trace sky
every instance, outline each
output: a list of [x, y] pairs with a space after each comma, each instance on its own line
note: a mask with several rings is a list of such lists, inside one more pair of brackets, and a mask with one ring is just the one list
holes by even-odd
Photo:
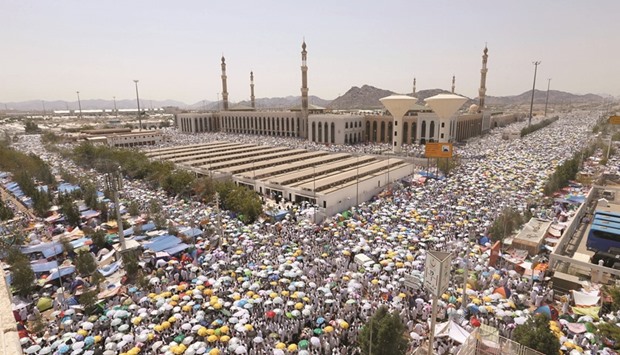
[[300, 96], [301, 82], [301, 42], [307, 42], [309, 93], [330, 101], [353, 87], [366, 84], [401, 93], [411, 93], [413, 77], [417, 77], [417, 89], [450, 89], [452, 76], [456, 75], [456, 93], [476, 98], [479, 86], [482, 50], [487, 42], [489, 51], [487, 85], [487, 95], [497, 96], [516, 95], [532, 89], [534, 61], [539, 61], [536, 88], [545, 90], [551, 77], [551, 88], [580, 94], [591, 93], [620, 96], [620, 48], [618, 44], [620, 1], [532, 0], [506, 1], [488, 0], [448, 1], [377, 0], [248, 1], [203, 1], [115, 0], [98, 1], [66, 0], [42, 1], [1, 0], [2, 28], [0, 35], [0, 102], [35, 100], [76, 100], [76, 91], [80, 91], [80, 99], [135, 99], [134, 79], [138, 79], [141, 100], [175, 99], [190, 104], [204, 100], [215, 101], [221, 91], [220, 57], [226, 56], [229, 100], [235, 102], [250, 99], [249, 72], [254, 71], [256, 97]]

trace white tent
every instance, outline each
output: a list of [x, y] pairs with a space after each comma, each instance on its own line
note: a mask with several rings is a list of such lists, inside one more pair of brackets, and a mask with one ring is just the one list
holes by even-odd
[[435, 337], [449, 337], [453, 340], [461, 344], [463, 344], [470, 335], [466, 330], [456, 323], [451, 320], [450, 321], [438, 324], [435, 327]]

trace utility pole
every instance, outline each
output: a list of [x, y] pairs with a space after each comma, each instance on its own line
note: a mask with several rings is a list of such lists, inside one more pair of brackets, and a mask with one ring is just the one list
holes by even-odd
[[114, 104], [115, 117], [118, 118], [118, 112], [116, 103], [116, 99], [115, 96], [113, 96]]
[[77, 96], [78, 100], [79, 110], [79, 118], [81, 121], [82, 117], [82, 111], [80, 98], [79, 93], [79, 91], [76, 91]]
[[551, 78], [549, 78], [548, 81], [548, 85], [546, 97], [545, 106], [544, 116], [546, 117], [547, 115], [547, 111], [549, 96]]
[[118, 194], [119, 189], [122, 189], [122, 177], [121, 172], [119, 167], [117, 171], [108, 172], [106, 175], [106, 182], [109, 190], [113, 193], [113, 197], [115, 206], [118, 231], [119, 241], [121, 245], [121, 252], [124, 252], [126, 249], [125, 239], [123, 227], [122, 218], [120, 210], [119, 193]]
[[140, 131], [142, 130], [141, 117], [140, 107], [140, 103], [138, 89], [138, 84], [139, 80], [133, 80], [135, 84], [136, 93], [138, 114], [139, 130]]
[[528, 122], [528, 128], [531, 124], [531, 122], [533, 111], [533, 107], [535, 88], [536, 82], [537, 66], [542, 62], [540, 61], [536, 61], [532, 63], [535, 65], [535, 69], [534, 76], [532, 93], [531, 98], [530, 110]]

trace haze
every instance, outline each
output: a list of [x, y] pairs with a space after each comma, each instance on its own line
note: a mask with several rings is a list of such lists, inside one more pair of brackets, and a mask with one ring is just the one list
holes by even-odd
[[456, 92], [476, 98], [479, 84], [482, 51], [487, 41], [489, 50], [488, 96], [516, 95], [532, 88], [533, 60], [540, 60], [537, 89], [546, 89], [547, 78], [553, 78], [551, 88], [580, 94], [589, 93], [620, 95], [617, 83], [620, 73], [616, 60], [620, 54], [617, 43], [619, 2], [615, 0], [595, 1], [510, 1], [338, 1], [181, 1], [4, 1], [0, 2], [0, 11], [3, 15], [3, 29], [0, 33], [3, 54], [0, 59], [0, 103], [35, 99], [75, 101], [78, 89], [82, 99], [135, 98], [133, 79], [140, 79], [140, 97], [153, 100], [176, 99], [190, 104], [203, 100], [215, 101], [220, 90], [220, 56], [226, 56], [230, 100], [234, 102], [249, 99], [249, 71], [254, 70], [257, 97], [300, 96], [301, 43], [304, 37], [308, 46], [309, 94], [332, 100], [353, 86], [370, 85], [402, 93], [411, 92], [413, 76], [417, 77], [417, 89], [450, 88], [452, 75], [456, 75]]

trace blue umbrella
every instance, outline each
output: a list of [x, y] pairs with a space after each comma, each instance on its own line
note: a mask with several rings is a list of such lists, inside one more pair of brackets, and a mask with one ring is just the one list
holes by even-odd
[[94, 344], [95, 340], [93, 336], [89, 336], [84, 339], [84, 342], [86, 346], [90, 346], [90, 345]]
[[320, 325], [324, 323], [325, 323], [325, 319], [323, 317], [319, 317], [316, 321], [317, 324]]
[[65, 344], [64, 344], [58, 348], [58, 352], [61, 354], [64, 354], [70, 351], [71, 349], [71, 347]]

